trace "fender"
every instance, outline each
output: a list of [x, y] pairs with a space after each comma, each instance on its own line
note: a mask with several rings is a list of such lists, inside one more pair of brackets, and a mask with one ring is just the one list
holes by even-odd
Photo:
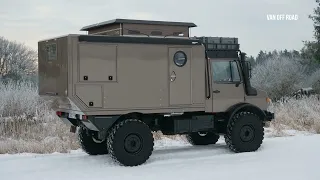
[[260, 120], [264, 121], [266, 117], [266, 116], [265, 112], [258, 107], [252, 104], [246, 103], [239, 103], [234, 105], [229, 108], [228, 108], [227, 112], [228, 116], [228, 122], [230, 121], [237, 112], [244, 111], [248, 111], [257, 114], [259, 116]]

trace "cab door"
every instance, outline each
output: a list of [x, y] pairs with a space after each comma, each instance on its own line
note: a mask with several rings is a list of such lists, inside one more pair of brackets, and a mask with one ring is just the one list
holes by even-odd
[[221, 59], [211, 59], [209, 65], [210, 63], [211, 82], [212, 112], [223, 112], [233, 105], [242, 102], [244, 102], [245, 94], [244, 88], [240, 74], [240, 67], [238, 62], [233, 60]]

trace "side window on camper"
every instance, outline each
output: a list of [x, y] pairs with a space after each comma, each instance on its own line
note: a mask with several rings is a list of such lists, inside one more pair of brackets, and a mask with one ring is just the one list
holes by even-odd
[[234, 61], [214, 61], [210, 64], [212, 65], [211, 70], [212, 70], [213, 82], [216, 83], [231, 83], [238, 82], [240, 81], [240, 77], [238, 67], [236, 62]]
[[50, 44], [46, 45], [46, 49], [45, 47], [46, 51], [47, 59], [49, 61], [53, 61], [57, 59], [57, 47], [55, 43]]

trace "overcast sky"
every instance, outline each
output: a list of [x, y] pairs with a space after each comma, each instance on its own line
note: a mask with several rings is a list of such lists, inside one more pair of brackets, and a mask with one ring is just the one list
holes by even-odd
[[[222, 0], [199, 0], [195, 1], [169, 0], [154, 1], [146, 0], [90, 0], [0, 0], [0, 35], [10, 40], [16, 40], [37, 49], [37, 43], [39, 40], [71, 33], [83, 33], [78, 30], [82, 27], [91, 24], [116, 18], [124, 18], [154, 20], [177, 21], [181, 21], [194, 22], [198, 27], [192, 29], [192, 36], [217, 36], [238, 37], [242, 51], [246, 52], [250, 55], [256, 56], [259, 50], [288, 49], [289, 50], [293, 49], [300, 50], [303, 45], [302, 40], [312, 40], [313, 36], [313, 26], [312, 21], [308, 19], [308, 15], [313, 13], [313, 9], [316, 5], [315, 0], [233, 0], [226, 1]], [[295, 21], [267, 21], [267, 14], [297, 14], [299, 19]]]

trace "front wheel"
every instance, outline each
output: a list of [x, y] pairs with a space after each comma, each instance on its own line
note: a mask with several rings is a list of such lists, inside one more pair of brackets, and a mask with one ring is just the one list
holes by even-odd
[[227, 131], [225, 137], [225, 141], [228, 146], [232, 151], [237, 152], [250, 152], [255, 151], [260, 148], [261, 145], [264, 138], [264, 132], [263, 123], [256, 114], [249, 112], [239, 112], [231, 119], [227, 126]]

